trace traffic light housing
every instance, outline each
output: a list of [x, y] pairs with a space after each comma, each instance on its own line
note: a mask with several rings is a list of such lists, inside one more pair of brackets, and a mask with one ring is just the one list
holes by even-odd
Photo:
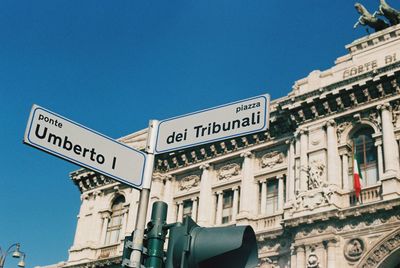
[[189, 217], [185, 217], [183, 223], [177, 223], [170, 229], [167, 256], [165, 264], [165, 268], [208, 268], [219, 267], [242, 268], [252, 268], [257, 266], [258, 262], [258, 253], [256, 239], [254, 231], [250, 226], [218, 227], [205, 228], [199, 226]]
[[130, 257], [133, 250], [132, 237], [133, 236], [126, 236], [124, 240], [124, 245], [122, 257], [122, 262], [121, 266], [124, 267], [130, 267]]

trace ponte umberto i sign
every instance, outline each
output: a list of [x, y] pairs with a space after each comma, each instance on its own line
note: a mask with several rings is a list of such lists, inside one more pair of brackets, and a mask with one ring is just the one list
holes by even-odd
[[145, 153], [136, 150], [68, 119], [39, 106], [34, 105], [31, 111], [24, 138], [24, 143], [32, 146], [64, 159], [71, 162], [98, 172], [135, 188], [141, 189], [143, 182], [143, 176], [146, 159]]

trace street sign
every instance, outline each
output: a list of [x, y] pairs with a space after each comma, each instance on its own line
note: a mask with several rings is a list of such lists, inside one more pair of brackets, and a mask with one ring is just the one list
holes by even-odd
[[143, 179], [143, 175], [146, 161], [146, 157], [145, 153], [138, 151], [101, 134], [41, 107], [33, 105], [28, 122], [24, 138], [24, 143], [32, 146], [64, 159], [105, 175], [118, 181], [129, 185], [138, 189], [142, 189]]
[[157, 154], [185, 148], [215, 141], [266, 130], [269, 124], [269, 95], [267, 94], [216, 107], [160, 121], [157, 136], [155, 150]]

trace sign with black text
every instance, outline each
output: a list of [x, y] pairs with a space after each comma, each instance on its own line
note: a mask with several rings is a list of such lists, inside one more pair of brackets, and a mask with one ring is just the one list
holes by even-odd
[[185, 148], [215, 141], [262, 131], [267, 129], [269, 124], [269, 103], [270, 99], [268, 94], [251, 98], [188, 114], [161, 121], [159, 125], [155, 150], [157, 154]]
[[36, 105], [33, 105], [28, 122], [24, 138], [24, 143], [32, 146], [47, 152], [94, 171], [96, 171], [120, 182], [127, 184], [136, 188], [141, 189], [143, 182], [143, 176], [146, 159], [145, 153], [136, 150], [79, 124]]

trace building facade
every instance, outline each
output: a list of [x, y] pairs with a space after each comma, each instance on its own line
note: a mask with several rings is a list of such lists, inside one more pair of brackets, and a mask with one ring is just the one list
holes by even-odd
[[[346, 46], [348, 54], [338, 58], [330, 69], [323, 71], [312, 71], [306, 78], [296, 81], [291, 92], [287, 96], [271, 101], [270, 131], [235, 138], [157, 156], [151, 192], [151, 203], [159, 200], [168, 203], [168, 223], [180, 221], [188, 214], [201, 226], [251, 225], [256, 232], [259, 249], [260, 267], [314, 268], [355, 267], [400, 267], [400, 167], [399, 156], [400, 132], [400, 25], [396, 25], [359, 39]], [[69, 260], [56, 267], [116, 267], [120, 264], [124, 237], [130, 234], [134, 228], [139, 196], [137, 191], [89, 170], [79, 170], [71, 174], [72, 181], [80, 188], [82, 202], [78, 218], [74, 243], [69, 251]], [[137, 149], [143, 149], [146, 141], [146, 131], [140, 131], [119, 140]], [[354, 154], [358, 160], [363, 183], [359, 197], [354, 192], [353, 177]]]

